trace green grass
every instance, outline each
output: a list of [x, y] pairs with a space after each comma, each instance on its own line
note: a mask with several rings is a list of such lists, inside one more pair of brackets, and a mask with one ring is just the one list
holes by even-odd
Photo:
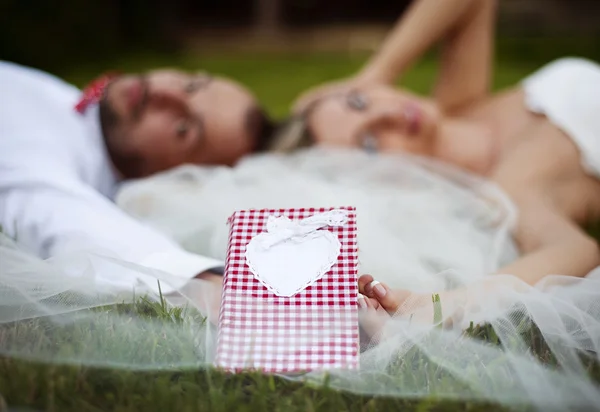
[[[325, 386], [318, 388], [256, 373], [233, 375], [214, 370], [195, 368], [178, 368], [173, 366], [186, 361], [180, 356], [194, 357], [194, 328], [188, 326], [201, 324], [203, 320], [178, 309], [171, 309], [163, 304], [140, 299], [136, 304], [111, 306], [92, 310], [100, 315], [91, 323], [82, 322], [77, 326], [61, 326], [45, 319], [38, 319], [0, 327], [0, 339], [6, 343], [12, 341], [18, 334], [18, 341], [30, 344], [33, 353], [45, 354], [50, 359], [67, 359], [70, 354], [77, 353], [80, 359], [86, 350], [91, 354], [109, 352], [114, 360], [123, 354], [123, 361], [137, 357], [136, 362], [163, 361], [161, 369], [141, 371], [80, 366], [76, 364], [49, 365], [31, 360], [0, 358], [0, 391], [9, 405], [53, 411], [160, 411], [168, 410], [260, 411], [328, 411], [332, 410], [369, 411], [403, 410], [410, 411], [444, 411], [467, 410], [474, 411], [505, 410], [496, 405], [435, 398], [415, 399], [391, 399], [360, 396], [336, 391]], [[460, 381], [414, 348], [389, 366], [389, 372], [395, 379], [391, 384], [406, 388], [428, 385], [431, 392], [465, 391]], [[499, 340], [490, 326], [471, 327], [464, 333], [497, 346]], [[553, 359], [544, 359], [550, 353], [538, 336], [532, 338], [534, 353], [548, 363], [553, 363]], [[158, 322], [143, 333], [134, 327], [136, 319], [153, 319]], [[133, 328], [128, 331], [119, 327], [108, 314], [121, 314]], [[464, 374], [475, 373], [480, 360], [474, 358], [470, 364], [466, 364]], [[509, 368], [501, 360], [486, 363], [486, 368]], [[175, 325], [190, 332], [175, 337], [169, 335]], [[447, 357], [453, 356], [454, 347], [446, 347]], [[600, 370], [594, 370], [595, 374], [600, 381]], [[391, 385], [382, 381], [381, 385]]]
[[[394, 410], [417, 411], [480, 411], [503, 410], [497, 406], [472, 402], [460, 402], [443, 399], [387, 399], [353, 395], [326, 388], [316, 388], [256, 373], [229, 375], [215, 370], [183, 369], [177, 365], [193, 363], [195, 344], [192, 324], [203, 321], [169, 309], [159, 304], [140, 300], [136, 305], [120, 305], [102, 309], [107, 313], [117, 313], [125, 319], [141, 317], [158, 319], [154, 329], [146, 330], [141, 341], [135, 340], [137, 335], [123, 327], [102, 335], [113, 339], [98, 341], [92, 331], [101, 327], [105, 331], [116, 326], [109, 322], [102, 325], [102, 318], [85, 327], [57, 329], [44, 319], [0, 327], [0, 341], [20, 333], [20, 342], [25, 335], [32, 348], [38, 348], [40, 352], [67, 359], [70, 353], [100, 353], [107, 350], [116, 358], [120, 350], [124, 362], [160, 361], [164, 369], [152, 371], [134, 371], [67, 364], [45, 364], [35, 360], [0, 358], [0, 393], [9, 406], [55, 411], [187, 411], [197, 410], [282, 411], [383, 411]], [[293, 98], [304, 89], [324, 81], [350, 75], [364, 62], [366, 56], [341, 54], [218, 56], [159, 55], [147, 53], [114, 60], [105, 64], [64, 68], [57, 73], [74, 84], [83, 85], [102, 70], [116, 68], [126, 71], [139, 71], [162, 66], [175, 66], [191, 70], [202, 69], [232, 77], [249, 86], [275, 116], [284, 117]], [[437, 383], [439, 391], [449, 391], [448, 385], [456, 385], [456, 379], [450, 379], [422, 354], [412, 351], [392, 366], [401, 378], [415, 381], [399, 381], [395, 384], [418, 384], [420, 380]], [[501, 56], [498, 60], [494, 83], [496, 88], [512, 85], [544, 62], [539, 58], [517, 60]], [[427, 59], [412, 69], [402, 82], [413, 90], [426, 93], [437, 68], [431, 59]], [[547, 363], [554, 363], [541, 340], [532, 329], [532, 350]], [[497, 344], [497, 338], [488, 326], [467, 330], [473, 337]], [[600, 369], [590, 364], [591, 372], [600, 382]], [[181, 325], [180, 333], [170, 336], [166, 332], [179, 331]], [[428, 379], [414, 371], [425, 371]], [[0, 412], [3, 403], [0, 397]]]
[[[389, 399], [354, 395], [333, 390], [326, 385], [319, 388], [256, 373], [232, 375], [215, 370], [193, 367], [193, 359], [203, 356], [196, 353], [195, 333], [204, 320], [191, 312], [169, 307], [163, 303], [139, 299], [136, 304], [112, 306], [90, 310], [99, 315], [90, 322], [80, 322], [75, 326], [45, 319], [38, 319], [0, 326], [0, 340], [5, 344], [15, 340], [30, 346], [27, 351], [55, 360], [52, 365], [32, 360], [0, 358], [0, 391], [8, 405], [53, 411], [162, 411], [166, 410], [263, 411], [328, 411], [332, 410], [369, 411], [403, 410], [410, 411], [497, 411], [505, 410], [497, 405], [430, 397], [423, 399]], [[465, 392], [461, 382], [414, 347], [388, 366], [390, 376], [380, 381], [382, 385], [396, 385], [403, 388], [418, 388], [428, 385], [431, 393]], [[110, 352], [110, 358], [123, 362], [152, 362], [162, 367], [153, 370], [137, 371], [115, 368], [82, 366], [72, 362], [57, 363], [57, 359], [68, 360], [73, 353], [91, 363], [89, 356]], [[484, 369], [476, 356], [464, 365], [464, 376], [483, 370], [510, 373], [510, 368], [500, 354], [498, 360], [486, 362]], [[533, 354], [548, 364], [556, 363], [535, 328], [524, 328], [523, 333], [529, 335]], [[489, 325], [471, 326], [465, 333], [472, 338], [498, 345], [498, 338]], [[597, 364], [589, 364], [590, 372], [600, 383], [600, 369]], [[143, 323], [144, 329], [136, 328], [136, 320], [155, 320], [154, 324]], [[444, 347], [446, 357], [452, 357], [456, 349], [451, 345]], [[481, 379], [484, 385], [492, 383], [483, 375]], [[116, 322], [112, 315], [119, 315], [124, 322]], [[498, 387], [495, 391], [510, 390], [510, 384], [506, 387]], [[185, 368], [176, 367], [181, 363], [189, 365]], [[172, 333], [179, 329], [185, 332], [178, 334]], [[440, 300], [434, 297], [434, 305]]]

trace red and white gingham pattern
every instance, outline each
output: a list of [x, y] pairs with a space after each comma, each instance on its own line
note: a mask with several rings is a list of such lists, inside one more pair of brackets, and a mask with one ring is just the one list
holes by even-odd
[[254, 369], [269, 372], [285, 373], [342, 368], [349, 369], [358, 369], [359, 338], [357, 304], [357, 265], [356, 216], [354, 208], [344, 207], [349, 213], [349, 220], [344, 226], [322, 228], [337, 235], [341, 245], [340, 255], [330, 271], [309, 287], [292, 297], [280, 297], [267, 290], [251, 273], [245, 261], [246, 246], [251, 239], [263, 231], [269, 215], [284, 215], [293, 220], [302, 219], [315, 214], [331, 210], [333, 208], [308, 208], [269, 210], [253, 210], [236, 212], [229, 220], [231, 226], [220, 316], [216, 363], [217, 367], [232, 371]]

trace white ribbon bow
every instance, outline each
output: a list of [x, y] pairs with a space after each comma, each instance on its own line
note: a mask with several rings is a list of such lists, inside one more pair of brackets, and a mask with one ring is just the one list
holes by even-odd
[[267, 233], [263, 233], [261, 241], [261, 247], [266, 250], [281, 242], [289, 240], [296, 242], [315, 235], [317, 230], [327, 226], [333, 226], [337, 227], [342, 226], [347, 223], [348, 217], [348, 211], [340, 209], [335, 209], [330, 211], [316, 214], [299, 221], [293, 221], [284, 216], [269, 216], [267, 220], [266, 227]]

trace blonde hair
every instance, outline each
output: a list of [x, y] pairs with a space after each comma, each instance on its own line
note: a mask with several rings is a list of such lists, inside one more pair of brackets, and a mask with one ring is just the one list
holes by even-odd
[[314, 138], [308, 126], [307, 116], [305, 114], [290, 117], [282, 121], [275, 129], [270, 139], [264, 146], [263, 151], [287, 153], [300, 149], [312, 146], [314, 143]]

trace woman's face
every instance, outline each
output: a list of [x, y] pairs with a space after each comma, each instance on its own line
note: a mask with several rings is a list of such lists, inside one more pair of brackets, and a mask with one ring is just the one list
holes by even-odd
[[407, 152], [420, 155], [432, 155], [440, 117], [439, 112], [434, 104], [409, 93], [386, 86], [378, 85], [353, 91], [343, 95], [329, 97], [318, 103], [310, 113], [308, 120], [308, 125], [318, 144], [352, 147], [361, 147], [368, 151], [381, 152]]

